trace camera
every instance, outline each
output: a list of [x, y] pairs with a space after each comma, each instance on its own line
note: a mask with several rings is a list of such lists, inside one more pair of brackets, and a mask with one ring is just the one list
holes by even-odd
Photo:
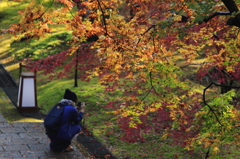
[[78, 102], [76, 106], [79, 111], [82, 107], [85, 107], [85, 102]]
[[77, 105], [77, 107], [81, 107], [82, 103], [83, 102], [78, 102]]
[[82, 103], [83, 102], [78, 102], [76, 106], [78, 110], [81, 109]]

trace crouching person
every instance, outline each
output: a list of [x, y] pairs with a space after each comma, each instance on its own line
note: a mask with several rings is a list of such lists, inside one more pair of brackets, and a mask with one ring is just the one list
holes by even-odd
[[[44, 124], [46, 129], [46, 133], [49, 139], [51, 140], [50, 145], [50, 149], [54, 151], [58, 151], [63, 152], [73, 151], [73, 147], [71, 146], [71, 142], [73, 138], [76, 134], [80, 133], [81, 129], [80, 123], [83, 118], [85, 106], [85, 103], [82, 103], [81, 107], [79, 112], [76, 105], [77, 101], [77, 95], [73, 92], [68, 89], [66, 89], [62, 100], [56, 105], [55, 105], [46, 117], [44, 121]], [[55, 128], [55, 130], [52, 130], [51, 127], [45, 125], [46, 122], [46, 124], [50, 122], [50, 121], [54, 121], [55, 123], [53, 124], [60, 126], [51, 126]], [[60, 114], [62, 115], [58, 115], [59, 121], [58, 125], [56, 123], [56, 117], [57, 115], [50, 116], [51, 112], [52, 110], [52, 114]], [[55, 118], [52, 117], [55, 116]]]

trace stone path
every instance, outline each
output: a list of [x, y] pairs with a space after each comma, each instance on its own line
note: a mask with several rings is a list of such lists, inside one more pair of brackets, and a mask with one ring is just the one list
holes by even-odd
[[[86, 158], [77, 148], [73, 143], [74, 151], [70, 152], [58, 153], [54, 152], [49, 149], [49, 140], [45, 134], [45, 132], [44, 127], [42, 122], [38, 122], [34, 123], [30, 122], [19, 123], [21, 122], [12, 123], [8, 123], [1, 113], [0, 114], [0, 159], [86, 159]], [[75, 138], [72, 140], [76, 140], [76, 136]]]

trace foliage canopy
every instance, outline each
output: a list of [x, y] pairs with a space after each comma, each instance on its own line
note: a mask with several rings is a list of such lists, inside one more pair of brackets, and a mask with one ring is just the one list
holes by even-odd
[[[63, 66], [64, 70], [57, 74], [58, 78], [66, 77], [74, 66], [81, 70], [80, 78], [87, 81], [94, 77], [99, 77], [99, 82], [106, 87], [106, 91], [111, 92], [122, 90], [122, 96], [113, 101], [109, 101], [107, 107], [112, 109], [118, 118], [120, 127], [125, 132], [121, 139], [129, 142], [144, 141], [144, 134], [163, 133], [163, 137], [173, 137], [177, 143], [191, 150], [200, 145], [209, 148], [213, 155], [218, 155], [220, 144], [239, 144], [239, 109], [238, 96], [239, 66], [239, 25], [240, 14], [238, 9], [240, 1], [228, 0], [154, 0], [130, 0], [126, 1], [118, 0], [73, 0], [54, 0], [47, 2], [39, 1], [31, 1], [27, 7], [19, 12], [22, 17], [21, 21], [9, 28], [8, 32], [17, 35], [23, 35], [26, 39], [35, 38], [41, 38], [47, 34], [51, 34], [53, 25], [62, 25], [73, 34], [68, 42], [71, 46], [69, 50], [65, 50], [60, 53], [37, 59], [25, 58], [25, 62], [37, 70], [44, 70], [46, 74], [53, 73], [58, 66]], [[217, 95], [213, 93], [208, 97], [205, 92], [210, 89], [211, 84], [205, 89], [203, 94], [195, 91], [193, 82], [200, 82], [204, 78], [210, 83], [214, 82], [215, 86], [220, 87], [221, 91]], [[199, 66], [193, 81], [183, 71], [184, 67], [177, 65], [180, 60], [186, 60], [186, 65], [191, 65], [197, 58], [205, 58]]]

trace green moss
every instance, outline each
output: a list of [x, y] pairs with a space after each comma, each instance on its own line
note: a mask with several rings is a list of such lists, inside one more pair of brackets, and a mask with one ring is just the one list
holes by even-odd
[[19, 38], [11, 43], [11, 48], [13, 49], [11, 52], [14, 57], [19, 60], [21, 60], [27, 57], [30, 57], [34, 59], [35, 60], [47, 57], [47, 56], [56, 54], [66, 50], [70, 47], [69, 46], [66, 42], [70, 40], [71, 36], [70, 32], [56, 32], [52, 33], [48, 33], [45, 38], [38, 39], [34, 39], [22, 40], [24, 37], [24, 36]]
[[6, 29], [10, 27], [10, 25], [11, 25], [18, 22], [22, 15], [18, 14], [18, 11], [24, 9], [24, 7], [26, 7], [28, 3], [26, 2], [7, 1], [1, 1], [0, 8], [0, 22], [1, 24], [0, 29]]
[[[97, 84], [97, 79], [92, 79], [89, 83], [85, 82], [79, 80], [78, 83], [79, 87], [74, 87], [74, 83], [73, 79], [60, 79], [58, 80], [54, 80], [47, 83], [43, 85], [39, 85], [37, 90], [38, 98], [38, 102], [39, 106], [47, 111], [54, 105], [62, 99], [64, 94], [65, 89], [69, 89], [75, 92], [78, 96], [78, 101], [83, 101], [87, 103], [90, 107], [95, 109], [95, 106], [104, 103], [106, 103], [106, 98], [103, 97], [103, 93], [104, 89], [98, 82]], [[38, 83], [42, 83], [40, 82], [38, 81]]]

